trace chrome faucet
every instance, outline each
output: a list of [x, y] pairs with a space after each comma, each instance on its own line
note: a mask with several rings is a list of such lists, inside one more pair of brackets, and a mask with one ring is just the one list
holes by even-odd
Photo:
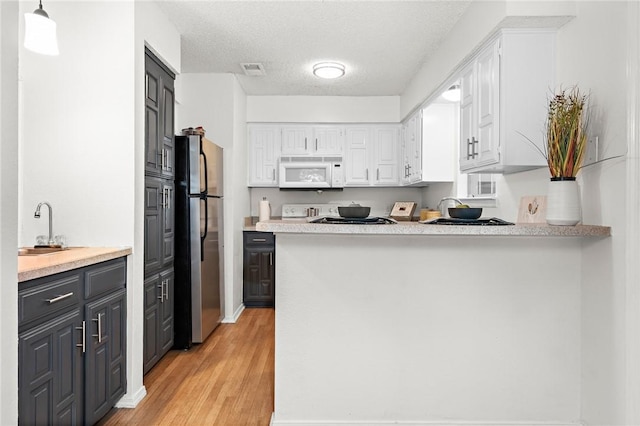
[[443, 217], [446, 217], [448, 212], [443, 204], [446, 201], [453, 201], [457, 203], [458, 205], [463, 204], [460, 200], [454, 197], [443, 197], [439, 202], [437, 206], [438, 210], [440, 210], [441, 213]]
[[40, 210], [42, 205], [46, 205], [49, 209], [49, 224], [48, 222], [49, 229], [48, 244], [53, 246], [55, 242], [53, 237], [52, 218], [53, 212], [52, 214], [52, 209], [51, 205], [47, 202], [42, 202], [37, 205], [37, 206], [36, 210], [34, 214], [34, 218], [40, 218], [41, 215]]

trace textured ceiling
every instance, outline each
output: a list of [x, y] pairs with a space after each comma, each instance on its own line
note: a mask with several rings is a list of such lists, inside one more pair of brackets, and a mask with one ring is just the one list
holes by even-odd
[[[295, 1], [175, 1], [157, 0], [158, 5], [176, 26], [182, 37], [182, 73], [236, 73], [246, 93], [250, 95], [309, 95], [364, 96], [400, 95], [422, 64], [446, 36], [469, 5], [470, 1], [443, 1], [433, 0], [411, 1], [325, 1], [317, 0]], [[333, 80], [322, 80], [312, 75], [311, 68], [314, 63], [327, 60], [342, 62], [347, 68], [346, 76]], [[266, 70], [266, 76], [244, 76], [240, 63], [261, 62]]]

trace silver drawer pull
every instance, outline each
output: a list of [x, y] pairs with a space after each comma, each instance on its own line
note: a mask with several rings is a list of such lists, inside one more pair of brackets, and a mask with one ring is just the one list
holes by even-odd
[[102, 319], [101, 321], [102, 315], [99, 313], [98, 312], [97, 319], [92, 319], [92, 321], [97, 322], [97, 335], [95, 334], [92, 336], [98, 338], [98, 343], [102, 343]]
[[76, 344], [77, 347], [81, 347], [82, 349], [82, 353], [85, 353], [86, 351], [86, 340], [85, 336], [86, 336], [85, 332], [86, 322], [84, 321], [82, 321], [82, 327], [76, 327], [76, 330], [78, 330], [82, 331], [82, 343], [80, 344]]
[[253, 238], [253, 240], [252, 238], [253, 242], [266, 242], [266, 239], [262, 238]]
[[50, 304], [52, 304], [68, 298], [72, 296], [73, 294], [73, 292], [69, 292], [69, 293], [62, 295], [57, 296], [51, 299], [46, 299], [44, 300]]

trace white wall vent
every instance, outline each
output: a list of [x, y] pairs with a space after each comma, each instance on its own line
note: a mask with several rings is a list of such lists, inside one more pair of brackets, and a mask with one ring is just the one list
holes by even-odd
[[262, 76], [266, 75], [266, 73], [263, 64], [259, 63], [242, 63], [240, 64], [246, 76]]

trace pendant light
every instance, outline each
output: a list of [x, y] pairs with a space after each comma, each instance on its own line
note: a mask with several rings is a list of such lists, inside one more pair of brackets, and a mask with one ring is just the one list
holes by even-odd
[[442, 94], [443, 98], [449, 101], [455, 102], [459, 102], [461, 97], [461, 93], [460, 86], [459, 84], [454, 84], [446, 91]]
[[33, 13], [25, 13], [25, 34], [24, 47], [34, 52], [46, 55], [50, 55], [54, 56], [59, 54], [56, 30], [56, 23], [50, 19], [48, 15], [43, 9], [41, 0], [38, 7]]

